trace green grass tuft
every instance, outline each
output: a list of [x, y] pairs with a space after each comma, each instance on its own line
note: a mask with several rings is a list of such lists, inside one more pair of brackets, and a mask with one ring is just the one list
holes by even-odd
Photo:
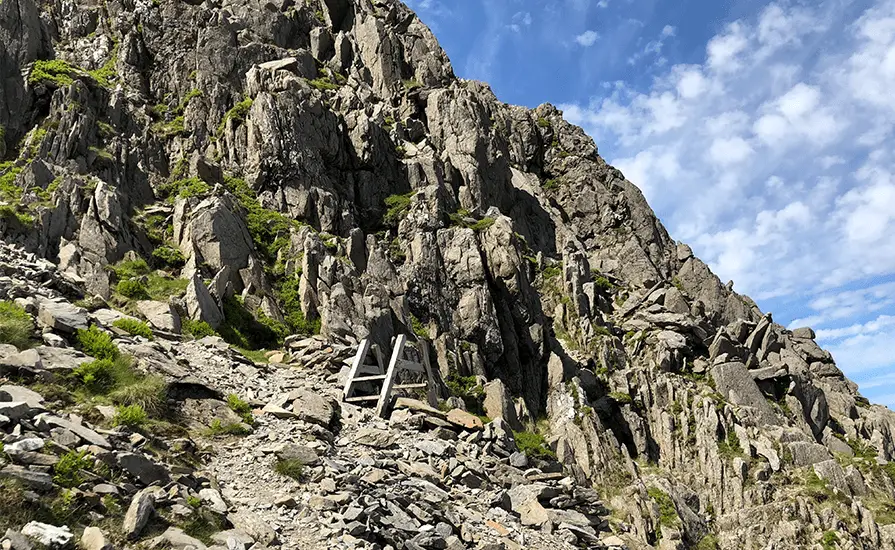
[[838, 543], [840, 540], [836, 532], [831, 530], [824, 533], [821, 539], [821, 544], [824, 550], [834, 550], [838, 547]]
[[58, 87], [68, 86], [72, 84], [75, 77], [83, 75], [83, 71], [73, 66], [64, 60], [55, 59], [53, 60], [39, 60], [35, 61], [28, 79], [29, 84], [39, 84], [52, 85]]
[[719, 550], [720, 547], [717, 536], [713, 534], [707, 534], [698, 542], [695, 548], [697, 550]]
[[182, 319], [182, 329], [184, 333], [196, 339], [199, 339], [210, 336], [220, 336], [206, 321], [197, 321], [189, 319]]
[[244, 422], [250, 425], [254, 423], [251, 406], [237, 395], [232, 393], [227, 396], [227, 403], [230, 409], [241, 416]]
[[118, 294], [127, 298], [141, 300], [147, 300], [150, 298], [146, 284], [139, 279], [120, 280], [116, 285], [115, 290]]
[[316, 89], [320, 91], [336, 90], [340, 88], [340, 85], [331, 81], [328, 77], [325, 76], [314, 79], [308, 81], [311, 86]]
[[301, 477], [304, 469], [304, 465], [299, 459], [278, 459], [274, 466], [275, 473], [291, 478], [297, 481], [301, 481]]
[[124, 426], [130, 428], [138, 428], [148, 421], [148, 416], [145, 410], [139, 405], [118, 406], [112, 423], [116, 426]]
[[63, 487], [69, 488], [78, 487], [84, 480], [80, 470], [90, 470], [94, 464], [93, 458], [88, 458], [86, 451], [77, 452], [70, 451], [61, 457], [53, 469], [54, 473], [53, 479], [55, 483]]
[[12, 345], [21, 350], [30, 347], [33, 342], [32, 338], [34, 327], [33, 322], [29, 314], [21, 307], [11, 301], [0, 301], [0, 344], [7, 344]]
[[151, 256], [158, 266], [176, 269], [181, 269], [186, 263], [186, 259], [180, 250], [170, 246], [165, 245], [154, 249]]
[[250, 434], [252, 432], [251, 428], [241, 423], [233, 423], [223, 424], [220, 419], [215, 419], [209, 428], [205, 431], [205, 435], [213, 437], [228, 435], [242, 436]]
[[119, 78], [116, 66], [119, 46], [116, 43], [109, 58], [103, 66], [95, 70], [89, 72], [89, 75], [101, 86], [107, 89], [111, 89], [115, 82]]
[[612, 392], [607, 395], [619, 404], [633, 404], [633, 398], [629, 394], [620, 392]]
[[159, 189], [159, 195], [169, 203], [173, 203], [176, 198], [182, 198], [199, 197], [207, 195], [211, 192], [211, 186], [199, 178], [194, 177], [177, 180], [163, 184]]
[[321, 319], [308, 320], [302, 311], [299, 289], [300, 280], [294, 277], [284, 280], [278, 290], [278, 294], [283, 310], [284, 317], [287, 325], [294, 334], [311, 335], [320, 333], [321, 329]]
[[427, 327], [416, 317], [411, 314], [411, 322], [413, 333], [417, 336], [421, 338], [430, 339], [430, 336]]
[[237, 103], [229, 110], [225, 114], [218, 127], [216, 132], [217, 136], [223, 135], [225, 129], [228, 121], [233, 120], [235, 124], [241, 124], [245, 119], [253, 103], [251, 98], [247, 97]]
[[663, 491], [657, 488], [648, 488], [648, 495], [657, 503], [659, 510], [659, 526], [665, 526], [672, 527], [679, 524], [680, 520], [673, 501], [669, 495]]
[[406, 216], [410, 210], [411, 202], [415, 192], [411, 192], [403, 195], [392, 195], [383, 200], [387, 209], [382, 221], [384, 226], [389, 227], [397, 228], [399, 224]]
[[556, 454], [547, 444], [545, 438], [539, 433], [528, 431], [513, 432], [517, 448], [527, 456], [531, 458], [538, 458], [546, 460], [556, 459]]
[[145, 376], [135, 376], [129, 373], [119, 373], [116, 379], [117, 384], [113, 385], [114, 389], [108, 393], [111, 401], [124, 406], [137, 406], [152, 416], [161, 416], [165, 410], [167, 395], [167, 384], [162, 377], [153, 375]]
[[76, 337], [79, 347], [84, 353], [93, 357], [99, 360], [115, 360], [119, 358], [120, 352], [109, 334], [95, 326], [92, 326], [87, 329], [78, 329]]
[[149, 325], [144, 322], [130, 318], [121, 318], [113, 322], [113, 326], [135, 336], [140, 336], [150, 340], [154, 340], [154, 335]]
[[727, 433], [726, 438], [718, 443], [718, 447], [719, 453], [722, 457], [730, 459], [735, 458], [743, 454], [740, 441], [734, 429], [730, 428]]

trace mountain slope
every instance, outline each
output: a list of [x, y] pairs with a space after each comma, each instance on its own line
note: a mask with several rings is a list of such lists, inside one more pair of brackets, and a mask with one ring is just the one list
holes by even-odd
[[329, 342], [349, 346], [368, 336], [387, 349], [391, 336], [404, 331], [431, 340], [444, 386], [440, 397], [479, 413], [540, 427], [568, 474], [585, 486], [593, 484], [615, 512], [608, 525], [631, 545], [754, 547], [830, 546], [893, 547], [895, 416], [863, 399], [805, 328], [790, 332], [722, 282], [686, 246], [671, 239], [634, 185], [601, 159], [592, 140], [548, 104], [533, 110], [502, 104], [485, 84], [457, 79], [431, 32], [402, 4], [390, 1], [250, 2], [44, 2], [5, 0], [0, 4], [0, 156], [1, 235], [57, 265], [68, 281], [131, 315], [149, 320], [157, 333], [201, 336], [214, 330], [234, 346], [253, 349], [279, 347], [287, 335], [319, 333]]

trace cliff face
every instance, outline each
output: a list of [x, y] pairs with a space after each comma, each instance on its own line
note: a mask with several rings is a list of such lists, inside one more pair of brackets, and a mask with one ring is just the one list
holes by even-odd
[[[867, 403], [805, 329], [790, 332], [720, 282], [687, 246], [671, 240], [635, 186], [600, 158], [592, 140], [548, 104], [533, 110], [502, 104], [483, 83], [459, 80], [429, 29], [406, 7], [390, 0], [324, 0], [305, 2], [60, 1], [4, 0], [0, 5], [0, 153], [0, 235], [54, 263], [70, 283], [150, 322], [157, 332], [201, 334], [200, 320], [239, 347], [273, 347], [287, 334], [320, 332], [326, 341], [347, 347], [368, 336], [384, 346], [400, 331], [431, 339], [447, 398], [450, 389], [489, 416], [540, 424], [559, 460], [580, 485], [593, 485], [615, 513], [607, 526], [632, 545], [726, 548], [893, 547], [895, 418], [887, 409]], [[469, 375], [495, 381], [483, 403], [468, 386]], [[141, 258], [149, 262], [144, 271], [123, 269]]]

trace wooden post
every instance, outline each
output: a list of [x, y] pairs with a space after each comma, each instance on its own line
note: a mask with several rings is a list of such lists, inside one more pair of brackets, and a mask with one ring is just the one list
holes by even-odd
[[403, 352], [407, 339], [406, 335], [401, 334], [396, 339], [395, 344], [381, 392], [376, 411], [376, 415], [383, 418], [386, 410], [389, 404], [391, 392], [394, 384], [399, 362], [402, 358]]
[[370, 348], [371, 342], [369, 338], [365, 338], [360, 342], [357, 353], [347, 376], [343, 389], [343, 399], [350, 397], [353, 382], [357, 375], [358, 371], [363, 363]]

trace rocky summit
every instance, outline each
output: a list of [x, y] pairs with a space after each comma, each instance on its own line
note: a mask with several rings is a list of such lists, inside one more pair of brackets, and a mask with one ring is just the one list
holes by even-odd
[[[57, 0], [1, 0], [0, 19], [0, 532], [3, 549], [59, 548], [370, 549], [853, 549], [895, 548], [895, 414], [864, 399], [806, 327], [790, 331], [719, 279], [686, 246], [671, 239], [634, 185], [601, 158], [593, 141], [549, 104], [531, 110], [501, 103], [486, 84], [459, 79], [427, 26], [396, 0]], [[381, 417], [366, 399], [342, 399], [362, 341], [386, 360], [405, 334], [432, 366], [424, 385], [395, 385]]]

